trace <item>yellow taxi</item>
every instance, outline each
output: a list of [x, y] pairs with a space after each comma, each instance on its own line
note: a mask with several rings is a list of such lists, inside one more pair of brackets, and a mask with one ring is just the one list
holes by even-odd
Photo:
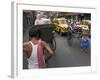
[[55, 31], [61, 33], [66, 33], [67, 32], [69, 27], [66, 19], [64, 18], [55, 18], [53, 21], [54, 26], [55, 24]]
[[89, 30], [91, 27], [91, 21], [89, 20], [82, 20], [82, 22], [83, 24], [88, 26]]
[[87, 25], [91, 25], [91, 21], [89, 20], [82, 20], [83, 23]]
[[82, 30], [82, 34], [89, 34], [89, 29], [88, 25], [81, 25]]

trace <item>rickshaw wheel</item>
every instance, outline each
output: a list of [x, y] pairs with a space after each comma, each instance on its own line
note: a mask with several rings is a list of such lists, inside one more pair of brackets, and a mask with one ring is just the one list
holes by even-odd
[[56, 49], [56, 42], [55, 37], [50, 43], [50, 45], [51, 49], [55, 51]]

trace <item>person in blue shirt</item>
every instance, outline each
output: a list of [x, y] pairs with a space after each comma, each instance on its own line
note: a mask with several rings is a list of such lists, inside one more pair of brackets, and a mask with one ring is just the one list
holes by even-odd
[[80, 40], [80, 46], [82, 49], [86, 51], [87, 48], [89, 48], [89, 38], [87, 34], [84, 34]]

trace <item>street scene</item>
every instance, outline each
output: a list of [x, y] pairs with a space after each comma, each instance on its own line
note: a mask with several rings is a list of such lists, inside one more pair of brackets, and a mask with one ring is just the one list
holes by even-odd
[[[37, 59], [41, 57], [38, 57], [38, 49], [36, 49], [37, 51], [37, 53], [33, 51], [35, 51], [33, 47], [36, 45], [38, 46], [38, 43], [35, 44], [36, 40], [33, 38], [33, 32], [36, 30], [38, 30], [39, 33], [37, 42], [40, 40], [44, 41], [47, 46], [44, 47], [42, 51], [43, 51], [42, 59], [43, 57], [44, 61], [45, 65], [46, 63], [46, 68], [55, 68], [72, 67], [76, 67], [91, 66], [91, 14], [89, 13], [83, 13], [65, 12], [47, 11], [39, 11], [27, 10], [23, 10], [23, 45], [29, 43], [30, 41], [33, 42], [32, 45], [23, 47], [24, 51], [23, 49], [23, 69], [28, 69], [32, 68], [41, 67], [36, 65], [33, 67], [34, 64], [38, 64], [39, 66], [39, 59]], [[36, 60], [33, 59], [31, 58], [35, 58]], [[32, 46], [31, 47], [31, 48], [28, 47]], [[50, 49], [47, 48], [49, 47]], [[27, 41], [28, 43], [26, 43]], [[36, 35], [35, 36], [36, 38]]]

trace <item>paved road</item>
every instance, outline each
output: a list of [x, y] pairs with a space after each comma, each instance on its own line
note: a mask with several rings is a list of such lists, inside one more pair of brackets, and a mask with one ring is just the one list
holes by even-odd
[[89, 66], [90, 64], [90, 49], [87, 49], [87, 53], [83, 51], [80, 47], [79, 43], [79, 39], [75, 38], [74, 38], [70, 41], [69, 42], [66, 38], [66, 36], [61, 36], [57, 34], [55, 36], [56, 41], [56, 45], [57, 47], [54, 55], [49, 61], [49, 66], [50, 68], [57, 67], [67, 67], [82, 66]]
[[[49, 68], [60, 67], [67, 67], [82, 66], [89, 66], [90, 64], [90, 49], [87, 50], [87, 53], [86, 53], [80, 48], [79, 44], [79, 40], [76, 38], [74, 38], [70, 41], [69, 42], [66, 38], [66, 36], [62, 36], [56, 33], [55, 32], [56, 45], [56, 47], [57, 45], [56, 50], [53, 57], [49, 60]], [[28, 33], [29, 27], [24, 33], [23, 42], [28, 41]], [[25, 56], [24, 58], [24, 65], [23, 63], [25, 69], [26, 67], [27, 69], [27, 62]]]

